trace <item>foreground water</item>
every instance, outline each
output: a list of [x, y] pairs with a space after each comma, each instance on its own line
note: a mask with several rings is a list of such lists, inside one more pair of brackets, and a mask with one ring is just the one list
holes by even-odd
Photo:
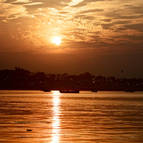
[[59, 94], [58, 92], [46, 93], [38, 91], [0, 91], [0, 143], [143, 143], [143, 93], [108, 92], [99, 92], [95, 93], [89, 92], [82, 92], [79, 94]]

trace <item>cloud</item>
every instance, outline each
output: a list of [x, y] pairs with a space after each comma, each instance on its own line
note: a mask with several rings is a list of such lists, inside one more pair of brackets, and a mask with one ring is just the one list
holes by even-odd
[[85, 10], [78, 13], [82, 14], [86, 14], [90, 13], [103, 12], [105, 10], [103, 9], [88, 9], [90, 10]]
[[[115, 47], [134, 47], [136, 46], [141, 48], [140, 44], [142, 43], [141, 39], [142, 37], [141, 33], [143, 32], [143, 18], [143, 6], [140, 4], [143, 3], [138, 0], [136, 2], [125, 0], [124, 3], [119, 0], [56, 0], [3, 0], [0, 4], [0, 19], [8, 21], [7, 22], [6, 30], [11, 24], [10, 20], [14, 20], [15, 23], [19, 25], [14, 27], [13, 37], [17, 37], [17, 30], [20, 38], [17, 43], [22, 43], [22, 40], [29, 41], [26, 43], [32, 43], [31, 46], [34, 50], [38, 50], [33, 46], [38, 45], [40, 50], [41, 47], [46, 47], [47, 49], [51, 46], [49, 42], [50, 36], [57, 35], [63, 35], [63, 48], [71, 48], [75, 49], [75, 47], [82, 48], [91, 48], [95, 49], [99, 48], [105, 48], [105, 47], [109, 49]], [[134, 34], [135, 38], [131, 38]], [[0, 23], [0, 28], [2, 25]], [[15, 46], [17, 44], [14, 42]]]
[[21, 4], [30, 3], [32, 1], [28, 0], [17, 0], [11, 3], [16, 4]]
[[73, 6], [77, 5], [85, 0], [71, 0], [71, 3], [70, 1], [69, 6]]
[[26, 15], [27, 15], [27, 13], [26, 8], [20, 5], [16, 5], [10, 4], [0, 3], [0, 17], [2, 17], [8, 19], [22, 17]]
[[132, 24], [126, 25], [125, 24], [124, 29], [127, 29], [136, 30], [140, 32], [143, 32], [143, 23], [135, 23], [137, 24]]
[[91, 3], [101, 2], [104, 1], [102, 2], [106, 1], [108, 2], [109, 1], [113, 1], [111, 0], [84, 0], [82, 1], [76, 5], [73, 6], [76, 7], [81, 7]]

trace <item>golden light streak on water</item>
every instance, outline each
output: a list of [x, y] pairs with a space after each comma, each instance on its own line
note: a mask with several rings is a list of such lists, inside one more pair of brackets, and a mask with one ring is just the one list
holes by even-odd
[[61, 94], [60, 91], [56, 90], [54, 90], [53, 92], [52, 90], [52, 95], [59, 96]]
[[52, 136], [51, 143], [59, 143], [60, 141], [60, 92], [58, 91], [52, 91], [53, 99], [53, 110], [52, 108], [53, 112], [52, 125]]

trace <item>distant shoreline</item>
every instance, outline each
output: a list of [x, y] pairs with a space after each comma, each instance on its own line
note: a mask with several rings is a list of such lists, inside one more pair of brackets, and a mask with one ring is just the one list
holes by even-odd
[[21, 68], [16, 68], [12, 70], [7, 69], [1, 70], [0, 71], [0, 90], [40, 90], [44, 91], [57, 90], [80, 90], [97, 92], [98, 91], [124, 91], [128, 92], [143, 91], [143, 80], [141, 77], [140, 79], [134, 78], [118, 78], [114, 77], [96, 76], [91, 74], [87, 72], [76, 75], [72, 75], [67, 73], [61, 74], [46, 74], [43, 72], [39, 72], [35, 73]]
[[[59, 89], [52, 89], [48, 91], [41, 90], [37, 89], [0, 89], [0, 91], [42, 91], [40, 92], [44, 91], [42, 92], [47, 92], [56, 91], [54, 90], [59, 91], [61, 90]], [[130, 91], [118, 90], [99, 90], [94, 93], [99, 92], [143, 92], [143, 90]], [[87, 90], [77, 90], [80, 91], [86, 91], [93, 92], [95, 91]], [[67, 89], [67, 91], [68, 91], [68, 90]]]

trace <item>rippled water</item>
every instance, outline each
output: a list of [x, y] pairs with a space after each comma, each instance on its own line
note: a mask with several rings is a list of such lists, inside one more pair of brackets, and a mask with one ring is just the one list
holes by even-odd
[[143, 93], [108, 92], [99, 92], [95, 93], [89, 92], [82, 92], [79, 94], [59, 94], [58, 92], [46, 93], [38, 91], [0, 91], [0, 143], [143, 143]]

